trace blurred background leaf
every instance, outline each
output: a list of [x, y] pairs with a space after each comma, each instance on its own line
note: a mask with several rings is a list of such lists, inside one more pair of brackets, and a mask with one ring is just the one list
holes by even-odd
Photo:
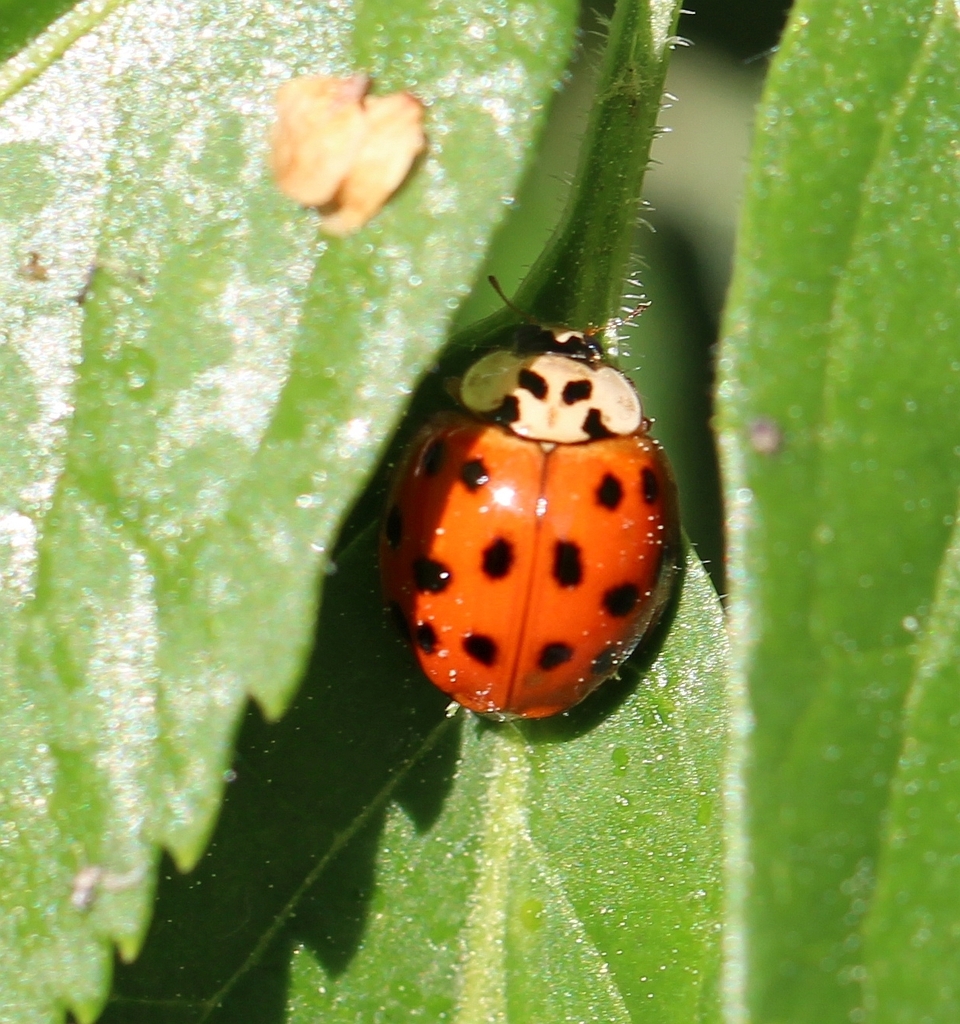
[[960, 36], [954, 7], [919, 1], [883, 8], [803, 0], [796, 7], [763, 99], [719, 371], [720, 416], [731, 527], [731, 582], [736, 667], [748, 686], [756, 723], [750, 742], [747, 783], [751, 872], [744, 911], [748, 937], [747, 998], [755, 1021], [833, 1022], [951, 1020], [956, 1011], [955, 923], [960, 917], [950, 838], [955, 833], [950, 782], [955, 765], [955, 550], [950, 554], [960, 480], [960, 384], [957, 136], [960, 131]]

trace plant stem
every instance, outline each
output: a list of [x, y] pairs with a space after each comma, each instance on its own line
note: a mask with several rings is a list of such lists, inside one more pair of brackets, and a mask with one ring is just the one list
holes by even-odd
[[595, 100], [581, 148], [580, 159], [570, 199], [558, 228], [518, 292], [515, 302], [542, 322], [576, 327], [601, 326], [617, 314], [625, 288], [634, 239], [642, 185], [656, 128], [670, 49], [681, 6], [680, 0], [620, 0], [611, 24]]

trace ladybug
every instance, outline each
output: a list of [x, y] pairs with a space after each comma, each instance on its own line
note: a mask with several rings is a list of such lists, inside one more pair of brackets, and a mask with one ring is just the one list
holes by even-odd
[[681, 548], [676, 484], [661, 445], [649, 436], [638, 393], [627, 377], [605, 361], [593, 332], [528, 325], [518, 328], [513, 349], [487, 353], [467, 371], [458, 388], [462, 411], [437, 413], [413, 439], [393, 479], [380, 532], [380, 561], [384, 598], [400, 631], [413, 650], [425, 675], [439, 688], [472, 711], [502, 719], [546, 717], [569, 710], [613, 674], [660, 618], [680, 571]]

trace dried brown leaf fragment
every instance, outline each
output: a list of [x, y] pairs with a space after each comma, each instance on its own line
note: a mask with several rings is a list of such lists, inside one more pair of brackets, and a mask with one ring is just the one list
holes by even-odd
[[401, 92], [382, 97], [367, 95], [371, 81], [364, 74], [345, 78], [306, 76], [286, 82], [277, 93], [277, 121], [272, 132], [272, 168], [280, 191], [302, 205], [320, 207], [322, 229], [340, 237], [353, 233], [374, 217], [407, 176], [415, 159], [425, 148], [422, 104], [408, 93]]

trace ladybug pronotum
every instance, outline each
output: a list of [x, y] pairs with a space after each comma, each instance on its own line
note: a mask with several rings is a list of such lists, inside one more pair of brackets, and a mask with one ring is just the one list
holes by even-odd
[[397, 625], [430, 681], [466, 708], [501, 718], [540, 718], [569, 710], [613, 674], [660, 618], [680, 569], [681, 550], [676, 485], [659, 442], [649, 437], [638, 394], [628, 378], [605, 362], [591, 333], [526, 325], [518, 329], [515, 349], [493, 351], [471, 366], [459, 386], [463, 411], [437, 413], [417, 434], [397, 470], [381, 527], [380, 558], [384, 596]]

